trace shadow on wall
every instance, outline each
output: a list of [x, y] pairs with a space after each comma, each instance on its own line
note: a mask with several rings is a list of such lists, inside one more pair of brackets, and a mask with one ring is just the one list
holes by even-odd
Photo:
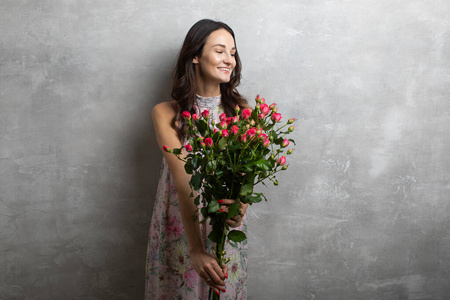
[[[111, 262], [109, 273], [109, 290], [106, 294], [102, 293], [101, 297], [110, 297], [110, 299], [143, 299], [145, 282], [145, 269], [148, 234], [160, 171], [162, 156], [156, 141], [151, 115], [152, 109], [157, 103], [169, 100], [172, 81], [173, 58], [175, 54], [171, 57], [166, 54], [167, 59], [158, 62], [158, 67], [145, 68], [144, 73], [138, 75], [141, 101], [136, 117], [129, 122], [121, 142], [126, 144], [126, 151], [129, 170], [130, 199], [119, 200], [119, 204], [115, 213], [120, 232], [127, 233], [126, 242], [129, 246], [117, 248], [111, 256], [115, 257], [116, 262]], [[122, 264], [122, 271], [114, 267]], [[162, 55], [158, 59], [166, 56]]]

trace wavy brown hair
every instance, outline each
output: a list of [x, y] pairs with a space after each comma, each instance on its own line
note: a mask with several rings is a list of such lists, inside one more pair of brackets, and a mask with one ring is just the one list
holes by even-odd
[[[233, 31], [229, 26], [222, 22], [215, 21], [208, 19], [202, 19], [193, 25], [188, 32], [180, 50], [174, 72], [171, 97], [177, 102], [177, 113], [172, 121], [172, 125], [177, 132], [178, 136], [181, 140], [185, 138], [186, 134], [185, 123], [180, 126], [175, 126], [176, 121], [182, 121], [179, 114], [183, 111], [195, 112], [193, 106], [195, 102], [197, 93], [196, 78], [193, 61], [194, 57], [201, 57], [204, 46], [209, 35], [216, 30], [223, 29], [227, 30], [232, 36], [236, 46], [235, 36]], [[220, 84], [221, 100], [221, 104], [227, 116], [233, 116], [235, 113], [236, 104], [242, 107], [248, 107], [247, 101], [244, 97], [240, 95], [236, 88], [240, 83], [242, 65], [236, 48], [235, 57], [236, 65], [233, 71], [229, 82]]]

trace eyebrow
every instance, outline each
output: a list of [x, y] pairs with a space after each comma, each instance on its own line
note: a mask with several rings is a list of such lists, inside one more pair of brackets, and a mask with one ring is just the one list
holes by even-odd
[[[227, 47], [223, 44], [215, 44], [217, 45], [213, 45], [212, 47], [219, 46], [225, 48]], [[234, 47], [230, 50], [236, 50], [236, 47]]]

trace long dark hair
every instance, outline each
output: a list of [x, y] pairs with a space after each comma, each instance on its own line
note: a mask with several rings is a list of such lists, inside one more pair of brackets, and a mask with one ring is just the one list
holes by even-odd
[[[195, 104], [197, 90], [193, 59], [202, 55], [203, 50], [206, 40], [211, 33], [220, 29], [225, 29], [231, 34], [236, 45], [234, 32], [229, 26], [222, 22], [215, 21], [208, 19], [202, 19], [193, 25], [188, 32], [178, 56], [177, 62], [174, 71], [172, 90], [171, 96], [177, 103], [177, 113], [171, 124], [176, 130], [181, 141], [186, 136], [185, 126], [175, 126], [176, 121], [180, 121], [180, 112], [187, 111], [194, 113], [193, 105]], [[220, 84], [221, 99], [221, 103], [225, 113], [229, 116], [235, 115], [235, 106], [247, 107], [247, 102], [245, 98], [239, 94], [236, 88], [240, 83], [241, 77], [241, 63], [238, 52], [236, 49], [235, 56], [236, 66], [232, 72], [231, 77], [229, 82]]]

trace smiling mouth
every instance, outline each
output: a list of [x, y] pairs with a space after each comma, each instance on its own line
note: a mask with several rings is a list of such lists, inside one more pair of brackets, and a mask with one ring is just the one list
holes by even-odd
[[230, 72], [230, 68], [223, 68], [219, 67], [218, 69], [224, 72], [229, 73]]

